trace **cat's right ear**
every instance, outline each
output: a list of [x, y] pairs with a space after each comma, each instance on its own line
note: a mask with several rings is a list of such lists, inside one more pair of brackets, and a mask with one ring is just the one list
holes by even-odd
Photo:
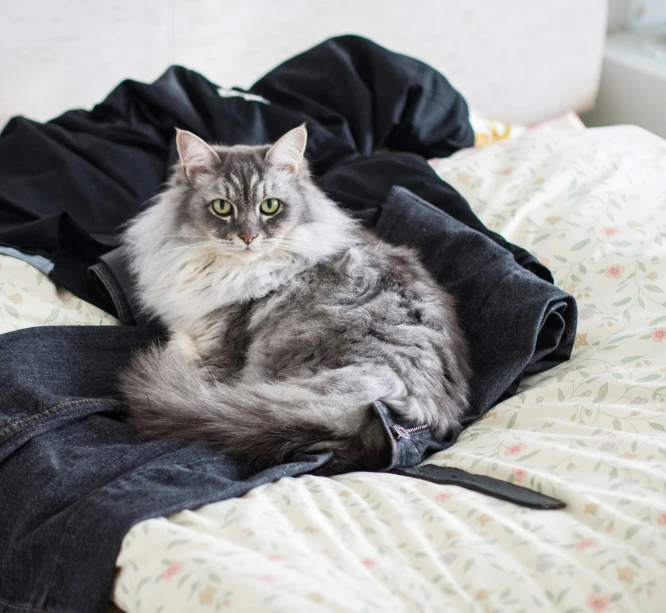
[[219, 162], [219, 158], [217, 154], [207, 143], [197, 136], [188, 131], [177, 129], [176, 142], [179, 155], [186, 177], [192, 182], [199, 174], [213, 172]]

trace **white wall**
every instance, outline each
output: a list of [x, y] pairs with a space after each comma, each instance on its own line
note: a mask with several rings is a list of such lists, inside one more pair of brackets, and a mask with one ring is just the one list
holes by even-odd
[[13, 114], [23, 114], [43, 121], [71, 107], [91, 107], [122, 79], [154, 80], [170, 63], [182, 63], [221, 84], [247, 86], [275, 64], [335, 33], [362, 33], [391, 48], [422, 58], [444, 72], [478, 110], [501, 119], [535, 122], [571, 108], [581, 110], [591, 107], [597, 87], [605, 26], [606, 0], [559, 0], [555, 2], [517, 0], [283, 0], [0, 0], [0, 126]]

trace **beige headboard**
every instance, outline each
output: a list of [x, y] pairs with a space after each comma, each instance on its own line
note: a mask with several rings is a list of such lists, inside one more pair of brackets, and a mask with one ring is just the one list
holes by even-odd
[[0, 0], [0, 126], [17, 113], [43, 121], [69, 108], [91, 107], [122, 79], [152, 80], [173, 62], [196, 70], [222, 85], [246, 87], [278, 62], [332, 35], [346, 33], [363, 34], [384, 45], [427, 61], [446, 75], [476, 110], [497, 118], [532, 123], [570, 109], [584, 111], [593, 104], [598, 83], [606, 18], [606, 0], [559, 0], [555, 2], [524, 0], [273, 0], [113, 0], [100, 1], [62, 0], [31, 0], [27, 2]]

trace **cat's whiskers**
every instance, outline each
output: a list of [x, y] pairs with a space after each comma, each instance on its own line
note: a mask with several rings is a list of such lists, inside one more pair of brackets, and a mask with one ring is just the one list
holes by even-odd
[[288, 237], [275, 237], [275, 249], [291, 254], [293, 256], [307, 257], [307, 255], [313, 251], [318, 251], [321, 247], [321, 242], [304, 239]]
[[182, 252], [193, 251], [197, 251], [203, 248], [208, 247], [216, 248], [220, 247], [219, 242], [207, 242], [203, 243], [183, 245], [162, 250], [157, 252], [158, 255], [163, 255], [167, 253], [179, 251]]
[[[220, 255], [227, 253], [241, 253], [246, 249], [232, 249], [236, 246], [233, 240], [227, 239], [211, 239], [205, 236], [175, 235], [166, 235], [165, 238], [183, 238], [204, 239], [200, 242], [196, 243], [189, 243], [175, 246], [159, 251], [158, 254], [162, 255], [174, 252], [179, 252], [184, 254], [190, 251], [198, 251], [208, 247], [212, 250], [222, 249]], [[265, 237], [260, 244], [258, 249], [253, 250], [256, 253], [269, 252], [270, 247], [279, 248], [288, 253], [298, 255], [300, 248], [314, 247], [319, 244], [315, 241], [299, 238], [281, 236], [276, 237]]]
[[164, 235], [163, 239], [164, 238], [185, 238], [189, 239], [210, 240], [214, 240], [212, 237], [203, 235], [192, 235], [178, 234], [176, 235]]
[[267, 241], [273, 241], [271, 240], [280, 241], [280, 243], [295, 245], [316, 246], [318, 243], [315, 241], [305, 239], [286, 237], [274, 237], [274, 238], [267, 239]]

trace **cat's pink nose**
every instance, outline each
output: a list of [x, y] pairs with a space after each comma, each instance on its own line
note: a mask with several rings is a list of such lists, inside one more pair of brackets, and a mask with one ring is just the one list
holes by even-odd
[[239, 234], [239, 236], [245, 243], [249, 245], [256, 237], [258, 235], [246, 234]]

